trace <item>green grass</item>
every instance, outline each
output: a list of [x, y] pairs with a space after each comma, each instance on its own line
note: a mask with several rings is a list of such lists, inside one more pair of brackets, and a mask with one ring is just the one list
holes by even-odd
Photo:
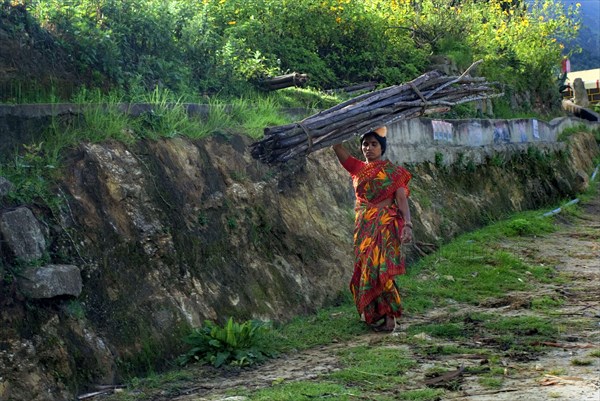
[[427, 388], [423, 389], [417, 389], [413, 390], [403, 391], [398, 394], [396, 399], [402, 400], [413, 401], [435, 401], [439, 400], [444, 393], [444, 391], [440, 389], [434, 389]]
[[[266, 400], [272, 401], [324, 399], [339, 400], [375, 399], [384, 401], [398, 399], [394, 392], [399, 385], [405, 383], [406, 379], [402, 375], [416, 364], [403, 349], [383, 346], [376, 347], [366, 346], [360, 346], [342, 350], [339, 355], [343, 369], [324, 376], [317, 381], [302, 381], [290, 383], [276, 381], [272, 387], [259, 390], [249, 395], [251, 401]], [[423, 389], [404, 392], [400, 393], [405, 400], [431, 400], [441, 394], [440, 390]]]
[[523, 291], [533, 289], [537, 282], [546, 282], [554, 280], [554, 270], [550, 267], [537, 264], [532, 264], [494, 244], [504, 239], [515, 237], [524, 237], [543, 236], [555, 230], [552, 218], [540, 218], [541, 213], [537, 211], [520, 213], [509, 219], [494, 223], [482, 229], [460, 236], [447, 245], [442, 245], [438, 251], [422, 259], [408, 270], [407, 274], [398, 278], [399, 286], [403, 292], [405, 309], [409, 312], [420, 313], [433, 306], [447, 305], [448, 301], [476, 304], [490, 297], [498, 297], [510, 291]]
[[357, 400], [356, 396], [361, 394], [357, 389], [346, 388], [342, 385], [325, 381], [301, 381], [297, 382], [277, 384], [270, 388], [259, 390], [249, 396], [249, 400], [254, 401], [310, 401], [318, 399], [322, 399], [344, 401]]
[[[459, 346], [455, 345], [439, 345], [415, 344], [414, 347], [418, 353], [424, 356], [441, 355], [469, 354], [486, 354], [489, 352], [487, 350], [464, 347]], [[415, 332], [419, 330], [414, 330]]]
[[534, 310], [546, 311], [550, 312], [564, 304], [564, 299], [547, 296], [543, 296], [532, 299], [531, 304], [531, 308]]
[[368, 327], [363, 324], [358, 324], [359, 317], [357, 313], [354, 305], [349, 299], [349, 294], [344, 302], [340, 307], [324, 309], [309, 317], [297, 317], [279, 329], [279, 342], [282, 350], [287, 351], [301, 350], [314, 347], [319, 345], [330, 344], [335, 341], [347, 341], [369, 331]]
[[594, 361], [590, 359], [581, 359], [575, 358], [570, 361], [571, 365], [576, 366], [589, 366], [594, 364]]
[[432, 324], [423, 324], [411, 325], [407, 330], [407, 335], [416, 335], [421, 333], [425, 333], [431, 336], [440, 338], [451, 339], [457, 339], [466, 337], [469, 334], [462, 323], [434, 323]]
[[478, 381], [482, 386], [493, 389], [497, 389], [502, 387], [503, 380], [501, 378], [493, 377], [480, 377]]
[[408, 354], [406, 350], [398, 348], [381, 346], [377, 347], [369, 346], [360, 346], [344, 350], [340, 354], [341, 361], [344, 368], [330, 375], [331, 379], [336, 379], [348, 386], [357, 387], [371, 391], [381, 391], [390, 390], [401, 384], [405, 383], [406, 379], [402, 376], [408, 369], [413, 367], [417, 364]]
[[587, 128], [589, 127], [584, 124], [579, 124], [579, 125], [571, 127], [566, 128], [558, 135], [557, 140], [560, 141], [568, 141], [572, 135], [582, 132], [586, 132], [591, 133], [595, 136], [597, 142], [600, 142], [600, 129], [596, 128], [596, 129]]
[[530, 339], [538, 337], [545, 339], [555, 339], [558, 334], [558, 330], [552, 322], [545, 318], [534, 316], [515, 316], [513, 317], [500, 317], [493, 321], [484, 323], [485, 328], [498, 335], [503, 335], [526, 336]]

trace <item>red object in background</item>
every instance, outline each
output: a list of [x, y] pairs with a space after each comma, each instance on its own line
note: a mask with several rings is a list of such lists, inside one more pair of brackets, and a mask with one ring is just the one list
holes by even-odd
[[561, 70], [563, 73], [567, 72], [567, 73], [571, 71], [570, 61], [568, 58], [564, 58], [562, 61], [561, 66]]

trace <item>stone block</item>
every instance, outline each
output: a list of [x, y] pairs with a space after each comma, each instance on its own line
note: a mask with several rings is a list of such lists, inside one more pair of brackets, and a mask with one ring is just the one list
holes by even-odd
[[78, 267], [73, 265], [48, 265], [41, 267], [32, 267], [24, 269], [19, 275], [18, 282], [18, 286], [21, 292], [30, 299], [39, 299], [50, 298], [63, 295], [80, 296], [82, 289], [82, 281], [80, 271]]
[[585, 84], [581, 78], [576, 78], [573, 83], [574, 97], [574, 103], [582, 107], [589, 107], [589, 101], [587, 91], [585, 87]]
[[589, 186], [589, 177], [587, 173], [579, 169], [576, 173], [575, 177], [574, 182], [575, 191], [579, 193], [584, 192]]
[[46, 248], [46, 241], [38, 221], [29, 208], [23, 207], [17, 209], [5, 212], [0, 216], [0, 233], [7, 247], [14, 255], [18, 259], [28, 262], [33, 261], [42, 257]]
[[0, 177], [0, 198], [4, 197], [12, 190], [13, 186], [13, 184], [5, 178], [1, 176]]

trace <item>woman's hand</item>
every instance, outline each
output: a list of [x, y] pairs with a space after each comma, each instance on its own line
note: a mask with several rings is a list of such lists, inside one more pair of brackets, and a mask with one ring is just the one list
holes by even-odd
[[340, 143], [332, 146], [333, 149], [336, 154], [337, 157], [340, 162], [343, 163], [350, 157], [350, 154], [348, 150]]
[[412, 242], [413, 237], [412, 232], [412, 226], [408, 225], [404, 225], [402, 231], [401, 238], [401, 242], [404, 243], [408, 243]]

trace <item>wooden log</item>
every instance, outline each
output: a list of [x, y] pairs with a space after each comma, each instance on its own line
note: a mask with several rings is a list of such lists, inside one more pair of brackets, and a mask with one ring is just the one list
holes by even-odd
[[294, 86], [298, 87], [303, 86], [308, 82], [308, 75], [295, 72], [294, 73], [273, 77], [266, 78], [260, 81], [260, 86], [265, 89], [270, 90], [274, 90], [281, 89]]
[[494, 86], [488, 83], [481, 77], [476, 78], [466, 75], [478, 62], [476, 62], [459, 77], [444, 76], [440, 71], [430, 71], [405, 84], [397, 85], [361, 95], [295, 123], [274, 127], [265, 127], [263, 139], [251, 145], [251, 155], [265, 163], [281, 163], [296, 157], [308, 154], [324, 147], [345, 141], [354, 135], [360, 135], [376, 128], [399, 120], [412, 118], [426, 114], [429, 110], [444, 111], [457, 104], [499, 96]]

